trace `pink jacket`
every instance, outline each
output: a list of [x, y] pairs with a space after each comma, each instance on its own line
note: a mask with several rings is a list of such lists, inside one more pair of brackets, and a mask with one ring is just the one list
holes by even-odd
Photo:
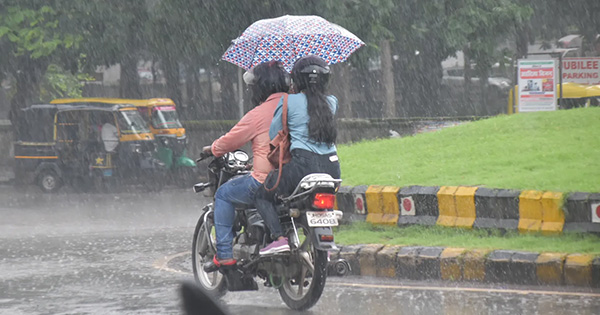
[[211, 147], [212, 153], [217, 157], [240, 148], [249, 141], [252, 141], [253, 161], [253, 169], [251, 176], [262, 184], [273, 167], [267, 158], [270, 149], [269, 146], [270, 139], [269, 134], [269, 130], [275, 109], [284, 93], [275, 93], [268, 97], [266, 101], [250, 111], [227, 133], [218, 139], [214, 141]]

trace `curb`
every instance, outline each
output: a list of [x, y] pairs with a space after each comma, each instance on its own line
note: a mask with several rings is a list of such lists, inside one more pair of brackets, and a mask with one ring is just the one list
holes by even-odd
[[497, 283], [527, 285], [565, 285], [595, 288], [600, 288], [600, 257], [581, 254], [545, 253], [498, 250], [491, 251], [487, 250], [455, 248], [363, 244], [357, 245], [343, 246], [339, 250], [331, 252], [331, 259], [345, 259], [350, 266], [352, 275], [394, 278], [416, 280], [440, 280], [454, 282], [462, 282]]
[[341, 186], [336, 195], [336, 206], [344, 212], [344, 222], [365, 221], [377, 224], [402, 226], [411, 224], [428, 225], [438, 225], [462, 228], [497, 228], [509, 230], [517, 230], [521, 233], [535, 233], [540, 232], [547, 235], [563, 233], [565, 231], [600, 233], [600, 193], [591, 193], [575, 192], [567, 195], [560, 192], [528, 190], [524, 191], [465, 186], [443, 186], [439, 187], [417, 186], [400, 187], [371, 185], [373, 186]]

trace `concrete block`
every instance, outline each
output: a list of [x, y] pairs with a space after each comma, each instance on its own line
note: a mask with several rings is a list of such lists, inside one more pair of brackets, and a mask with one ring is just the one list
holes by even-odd
[[571, 254], [566, 257], [564, 268], [564, 280], [566, 285], [584, 286], [587, 287], [591, 286], [592, 282], [592, 262], [594, 258], [592, 255], [582, 254]]
[[600, 194], [596, 193], [595, 194], [581, 193], [571, 193], [567, 199], [566, 204], [565, 222], [564, 231], [586, 232], [591, 233], [600, 233], [600, 223], [592, 222], [592, 204], [600, 203]]
[[459, 186], [455, 194], [455, 201], [457, 214], [457, 218], [455, 222], [455, 227], [472, 228], [476, 217], [475, 205], [475, 201], [474, 197], [478, 187], [473, 187]]
[[465, 255], [467, 251], [463, 248], [445, 248], [440, 255], [440, 273], [441, 279], [445, 280], [454, 281], [461, 281], [463, 278], [463, 255]]
[[500, 250], [495, 250], [490, 253], [486, 260], [486, 275], [485, 280], [488, 282], [495, 283], [510, 282], [510, 276], [512, 272], [510, 267], [511, 257], [516, 252], [512, 251]]
[[363, 185], [359, 185], [361, 186], [355, 186], [352, 190], [353, 198], [354, 196], [355, 213], [366, 215], [368, 212], [368, 207], [366, 201], [366, 190], [367, 190], [369, 186]]
[[457, 215], [456, 205], [455, 200], [455, 195], [458, 188], [457, 186], [441, 186], [437, 194], [438, 201], [439, 213], [438, 219], [436, 224], [439, 225], [451, 227], [455, 226]]
[[536, 273], [538, 284], [549, 285], [559, 285], [563, 284], [563, 272], [564, 262], [567, 255], [560, 253], [541, 253], [538, 257], [536, 261]]
[[592, 287], [596, 288], [600, 288], [600, 257], [596, 257], [592, 262]]
[[377, 277], [389, 277], [391, 278], [396, 277], [396, 257], [402, 246], [386, 246], [376, 253]]
[[358, 257], [360, 268], [360, 276], [376, 276], [377, 272], [376, 257], [377, 252], [383, 248], [383, 245], [369, 244], [371, 245], [366, 245], [362, 247], [358, 253]]
[[511, 274], [510, 272], [509, 278], [511, 283], [520, 284], [525, 284], [532, 285], [537, 284], [536, 267], [536, 261], [540, 253], [526, 252], [516, 252], [511, 256], [510, 267]]
[[518, 197], [521, 192], [514, 190], [492, 189], [481, 187], [475, 193], [476, 218], [473, 226], [476, 228], [495, 228], [509, 230], [516, 230], [518, 226], [518, 211], [519, 201]]
[[400, 191], [400, 187], [389, 186], [385, 186], [382, 191], [383, 213], [382, 224], [391, 225], [397, 225], [400, 211], [400, 207], [398, 197], [398, 192]]
[[463, 279], [469, 281], [476, 281], [483, 282], [486, 277], [486, 258], [490, 251], [481, 249], [477, 249], [473, 250], [470, 250], [465, 253], [463, 257]]
[[404, 198], [412, 198], [414, 205], [414, 215], [400, 215], [398, 222], [399, 226], [411, 224], [428, 225], [435, 225], [438, 217], [438, 206], [437, 195], [438, 187], [416, 186], [409, 186], [401, 189], [398, 193], [398, 200], [400, 201]]
[[369, 210], [366, 221], [375, 224], [380, 224], [383, 220], [384, 209], [382, 192], [385, 186], [371, 185], [373, 186], [369, 186], [365, 193], [365, 200]]
[[417, 270], [417, 260], [416, 258], [422, 248], [423, 247], [414, 247], [402, 247], [397, 254], [396, 259], [396, 273], [397, 277], [401, 278], [412, 279], [420, 279], [420, 276]]
[[440, 247], [423, 247], [419, 252], [416, 258], [416, 263], [417, 271], [420, 279], [427, 279], [437, 280], [441, 279], [440, 262], [440, 256], [444, 248]]
[[564, 213], [562, 207], [563, 197], [563, 193], [559, 192], [545, 192], [542, 196], [542, 224], [541, 229], [542, 233], [547, 235], [558, 234], [562, 233], [565, 221]]
[[336, 199], [337, 209], [342, 211], [344, 214], [344, 219], [351, 214], [354, 214], [355, 212], [354, 200], [352, 192], [353, 186], [341, 186], [338, 190], [336, 194]]
[[542, 205], [541, 201], [543, 193], [541, 191], [527, 190], [521, 192], [519, 199], [519, 221], [518, 228], [521, 233], [536, 232], [541, 229], [542, 219]]

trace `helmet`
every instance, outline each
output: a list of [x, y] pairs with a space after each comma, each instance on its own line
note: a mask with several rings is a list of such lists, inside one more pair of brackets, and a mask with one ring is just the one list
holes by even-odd
[[292, 79], [300, 92], [309, 86], [315, 84], [324, 87], [328, 84], [330, 74], [330, 69], [324, 59], [314, 55], [310, 55], [301, 58], [296, 61], [292, 70]]

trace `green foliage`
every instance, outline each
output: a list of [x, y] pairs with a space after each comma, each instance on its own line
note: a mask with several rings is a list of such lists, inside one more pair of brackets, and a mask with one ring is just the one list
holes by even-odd
[[412, 185], [434, 186], [451, 185], [482, 186], [492, 188], [549, 190], [567, 192], [575, 191], [600, 192], [600, 167], [596, 160], [600, 153], [598, 142], [600, 135], [600, 108], [587, 108], [503, 116], [472, 122], [431, 133], [421, 134], [410, 137], [364, 142], [338, 148], [342, 170], [342, 177], [345, 185], [390, 185], [402, 187]]
[[8, 57], [16, 57], [25, 55], [33, 59], [49, 56], [57, 51], [61, 47], [70, 48], [77, 47], [82, 38], [81, 34], [62, 33], [59, 27], [59, 15], [57, 11], [48, 6], [42, 6], [36, 9], [26, 8], [15, 6], [9, 6], [4, 13], [0, 13], [0, 43], [9, 47]]
[[82, 91], [85, 81], [89, 81], [93, 78], [84, 73], [73, 74], [63, 69], [59, 66], [55, 64], [50, 64], [45, 74], [40, 89], [40, 102], [47, 102], [57, 98], [75, 98], [82, 97]]

